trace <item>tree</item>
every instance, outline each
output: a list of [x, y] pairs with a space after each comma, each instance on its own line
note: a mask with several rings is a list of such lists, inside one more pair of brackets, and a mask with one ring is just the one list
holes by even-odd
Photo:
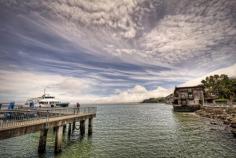
[[227, 75], [223, 74], [219, 75], [215, 75], [207, 77], [206, 78], [205, 80], [202, 80], [202, 84], [204, 85], [207, 95], [214, 95], [220, 98], [230, 99], [230, 96], [234, 94], [235, 94], [235, 80], [229, 79], [229, 77]]

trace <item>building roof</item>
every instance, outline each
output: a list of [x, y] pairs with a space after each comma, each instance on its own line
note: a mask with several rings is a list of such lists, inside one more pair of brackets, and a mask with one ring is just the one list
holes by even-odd
[[205, 87], [201, 84], [202, 85], [193, 86], [179, 87], [175, 87], [175, 91], [177, 89], [182, 89], [195, 88], [203, 88]]
[[175, 90], [188, 89], [202, 88], [204, 91], [204, 87], [201, 83], [200, 85], [194, 86], [178, 87], [175, 87], [174, 93], [177, 91]]

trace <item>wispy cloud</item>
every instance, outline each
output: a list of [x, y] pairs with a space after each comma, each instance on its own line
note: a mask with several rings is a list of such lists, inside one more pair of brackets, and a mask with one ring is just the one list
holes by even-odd
[[[28, 0], [0, 0], [0, 70], [5, 76], [1, 80], [7, 86], [0, 88], [1, 94], [12, 96], [15, 94], [24, 97], [29, 94], [22, 93], [20, 83], [30, 90], [54, 85], [53, 93], [60, 94], [64, 91], [67, 95], [80, 96], [80, 90], [74, 90], [73, 83], [77, 89], [83, 88], [83, 98], [87, 98], [92, 95], [95, 100], [105, 96], [109, 100], [119, 100], [120, 96], [137, 95], [130, 92], [136, 85], [146, 93], [141, 96], [148, 97], [158, 93], [149, 92], [159, 86], [170, 88], [223, 68], [233, 69], [236, 62], [236, 14], [234, 10], [236, 4], [236, 0], [217, 0], [201, 1], [171, 0], [167, 1], [159, 0], [105, 0], [89, 1], [79, 0], [75, 1], [57, 0], [32, 1]], [[13, 77], [14, 72], [24, 78], [34, 78], [34, 84], [29, 80], [6, 80]], [[60, 82], [48, 82], [51, 77], [60, 79]], [[32, 87], [36, 82], [40, 82], [40, 87]], [[41, 78], [38, 74], [42, 74], [45, 78]], [[14, 88], [9, 90], [8, 86]]]
[[225, 68], [223, 68], [219, 69], [212, 72], [206, 74], [200, 77], [197, 77], [182, 84], [179, 86], [192, 86], [201, 84], [201, 81], [207, 77], [208, 76], [217, 74], [221, 75], [219, 74], [227, 74], [229, 77], [236, 78], [236, 64], [233, 65]]
[[[23, 101], [31, 97], [36, 97], [42, 95], [44, 89], [46, 88], [47, 92], [57, 96], [62, 99], [74, 102], [79, 101], [83, 103], [97, 103], [132, 102], [137, 102], [148, 97], [164, 96], [169, 94], [170, 90], [159, 87], [156, 89], [148, 91], [144, 86], [137, 85], [133, 88], [124, 91], [118, 90], [115, 91], [120, 93], [112, 95], [106, 96], [100, 96], [91, 92], [98, 86], [99, 82], [93, 80], [74, 78], [76, 77], [70, 77], [59, 75], [42, 73], [38, 73], [19, 71], [12, 72], [4, 71], [0, 71], [0, 79], [1, 85], [0, 94], [8, 93], [8, 97], [3, 98], [1, 97], [2, 100], [7, 101], [14, 100], [19, 101]], [[99, 91], [100, 87], [96, 90]]]
[[[42, 95], [44, 89], [46, 89], [48, 93], [51, 93], [58, 96], [63, 99], [73, 101], [79, 100], [86, 101], [82, 99], [87, 96], [90, 92], [92, 87], [96, 84], [92, 81], [87, 79], [81, 79], [73, 77], [68, 77], [60, 75], [45, 73], [39, 73], [20, 71], [14, 71], [10, 72], [1, 70], [0, 72], [0, 76], [1, 87], [0, 92], [1, 96], [1, 100], [5, 100], [10, 101], [10, 100], [23, 101], [31, 97], [36, 97]], [[8, 94], [8, 97], [2, 98], [3, 94]]]
[[125, 91], [119, 92], [118, 94], [105, 97], [99, 98], [101, 99], [96, 100], [97, 103], [115, 103], [132, 102], [140, 102], [144, 100], [144, 99], [151, 98], [160, 97], [164, 97], [172, 93], [173, 90], [171, 89], [166, 89], [161, 87], [157, 87], [156, 89], [148, 91], [145, 87], [138, 85], [136, 85], [136, 86], [132, 88]]

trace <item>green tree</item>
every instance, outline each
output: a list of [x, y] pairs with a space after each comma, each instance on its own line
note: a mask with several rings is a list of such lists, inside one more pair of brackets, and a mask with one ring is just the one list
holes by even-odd
[[234, 94], [235, 94], [235, 80], [229, 79], [229, 77], [227, 75], [223, 74], [219, 75], [215, 75], [207, 77], [206, 78], [205, 80], [202, 80], [202, 84], [203, 84], [206, 90], [207, 95], [215, 95], [219, 98], [231, 99], [230, 98], [230, 96]]

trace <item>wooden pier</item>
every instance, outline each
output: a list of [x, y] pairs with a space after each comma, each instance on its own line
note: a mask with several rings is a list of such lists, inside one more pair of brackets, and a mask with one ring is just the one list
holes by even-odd
[[75, 128], [76, 122], [79, 122], [80, 124], [79, 128], [81, 136], [84, 136], [85, 132], [85, 123], [87, 119], [88, 125], [88, 135], [92, 134], [92, 121], [94, 117], [96, 117], [96, 107], [86, 107], [84, 108], [48, 108], [28, 109], [6, 110], [0, 110], [0, 140], [23, 135], [40, 131], [40, 135], [38, 149], [38, 153], [44, 153], [46, 149], [46, 144], [48, 129], [53, 128], [55, 129], [55, 153], [61, 152], [62, 148], [62, 144], [63, 132], [64, 134], [68, 125], [68, 136], [70, 136], [72, 132]]

